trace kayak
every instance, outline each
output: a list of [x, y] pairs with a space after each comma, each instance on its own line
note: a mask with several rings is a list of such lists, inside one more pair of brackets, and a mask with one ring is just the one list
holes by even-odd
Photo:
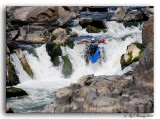
[[90, 51], [89, 49], [89, 54], [91, 62], [94, 63], [96, 62], [98, 58], [99, 50], [98, 45], [96, 45], [96, 50], [94, 54], [92, 55], [91, 56]]

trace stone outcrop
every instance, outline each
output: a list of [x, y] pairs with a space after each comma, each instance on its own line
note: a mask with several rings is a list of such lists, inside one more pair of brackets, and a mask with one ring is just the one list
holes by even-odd
[[130, 10], [128, 8], [124, 7], [120, 7], [119, 8], [118, 7], [114, 13], [114, 15], [109, 19], [112, 21], [123, 21], [123, 20], [126, 15]]
[[71, 84], [67, 87], [62, 88], [57, 90], [54, 94], [52, 103], [44, 107], [44, 109], [40, 112], [55, 113], [84, 113], [88, 112], [97, 113], [97, 112], [104, 113], [152, 113], [153, 111], [153, 95], [152, 97], [153, 90], [150, 90], [150, 88], [145, 86], [137, 87], [134, 83], [132, 76], [104, 76], [106, 75], [101, 76], [87, 75], [89, 76], [84, 76], [79, 79], [77, 83]]
[[139, 64], [134, 68], [133, 73], [134, 79], [138, 82], [139, 82], [143, 83], [147, 85], [151, 85], [152, 87], [152, 91], [153, 89], [153, 73], [154, 69], [153, 65], [154, 59], [154, 50], [153, 46], [154, 36], [154, 22], [153, 24], [154, 19], [149, 19], [144, 25], [144, 27], [142, 31], [142, 44], [143, 44], [145, 48], [143, 52], [141, 54], [139, 58]]
[[16, 54], [19, 59], [21, 63], [23, 68], [29, 76], [33, 77], [33, 73], [24, 55], [20, 48], [15, 50]]
[[14, 67], [10, 60], [10, 58], [11, 57], [7, 56], [6, 63], [6, 85], [9, 86], [17, 85], [19, 83], [19, 79], [17, 75]]
[[52, 33], [52, 39], [53, 41], [51, 42], [65, 46], [67, 42], [68, 38], [67, 34], [65, 29], [59, 28], [55, 29]]
[[128, 47], [127, 45], [127, 49], [126, 53], [121, 56], [121, 61], [120, 61], [122, 69], [123, 69], [127, 66], [133, 63], [134, 62], [138, 61], [139, 59], [139, 57], [142, 52], [142, 44], [137, 43], [134, 43], [130, 44]]
[[106, 27], [104, 22], [103, 21], [103, 20], [96, 19], [86, 18], [80, 18], [79, 24], [83, 27], [81, 28], [86, 28], [88, 25], [93, 26], [100, 29], [105, 29]]
[[17, 41], [25, 42], [30, 43], [43, 43], [45, 40], [45, 42], [50, 40], [50, 34], [48, 30], [42, 26], [30, 25], [26, 25], [22, 27], [21, 26], [19, 33], [19, 35], [16, 40]]
[[58, 66], [60, 62], [59, 60], [59, 56], [63, 55], [62, 54], [62, 51], [59, 44], [51, 43], [47, 43], [46, 46], [46, 50], [51, 58], [51, 60], [55, 66]]
[[129, 11], [126, 15], [123, 20], [126, 21], [143, 21], [144, 18], [142, 12], [140, 11]]
[[148, 20], [144, 25], [144, 27], [142, 31], [142, 43], [144, 46], [145, 47], [146, 47], [148, 43], [153, 42], [154, 38], [154, 19], [152, 18]]
[[11, 88], [6, 88], [6, 96], [7, 98], [20, 96], [29, 95], [22, 89], [14, 87], [9, 87]]
[[68, 57], [69, 56], [62, 56], [62, 58], [64, 62], [62, 69], [62, 72], [65, 78], [71, 77], [70, 76], [72, 73], [72, 65]]
[[12, 6], [14, 7], [7, 7], [7, 15], [9, 19], [10, 19], [12, 23], [17, 24], [18, 22], [23, 24], [26, 23], [38, 23], [49, 24], [55, 26], [53, 25], [58, 25], [62, 26], [64, 24], [69, 20], [71, 15], [66, 11], [65, 10], [63, 7], [59, 6], [51, 6], [45, 7], [39, 6], [29, 7], [25, 6], [27, 7], [16, 7]]

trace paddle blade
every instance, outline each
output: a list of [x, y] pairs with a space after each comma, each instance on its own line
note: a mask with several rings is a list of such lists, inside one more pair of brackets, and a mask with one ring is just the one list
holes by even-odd
[[79, 42], [76, 44], [83, 44], [85, 43]]
[[99, 43], [104, 43], [106, 41], [104, 40], [100, 40]]

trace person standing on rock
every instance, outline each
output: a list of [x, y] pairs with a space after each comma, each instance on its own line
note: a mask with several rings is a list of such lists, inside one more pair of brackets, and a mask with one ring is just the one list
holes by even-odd
[[86, 43], [84, 44], [88, 47], [89, 45], [90, 54], [93, 55], [94, 55], [95, 52], [97, 47], [99, 47], [96, 45], [100, 45], [99, 44], [98, 40], [97, 42], [93, 39], [95, 38], [92, 38], [90, 43]]

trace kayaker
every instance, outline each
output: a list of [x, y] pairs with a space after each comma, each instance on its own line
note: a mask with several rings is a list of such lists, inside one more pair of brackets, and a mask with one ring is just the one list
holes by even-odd
[[97, 40], [97, 43], [94, 39], [94, 38], [91, 39], [91, 43], [87, 43], [89, 44], [85, 43], [85, 44], [88, 48], [89, 45], [90, 55], [94, 55], [94, 54], [96, 50], [98, 44], [99, 46], [99, 42]]

